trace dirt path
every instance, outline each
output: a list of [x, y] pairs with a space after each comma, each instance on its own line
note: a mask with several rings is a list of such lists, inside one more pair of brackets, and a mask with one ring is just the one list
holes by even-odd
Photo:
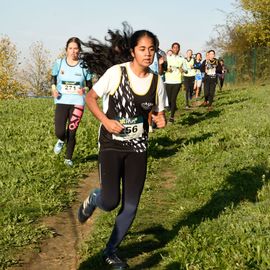
[[93, 219], [90, 219], [86, 224], [82, 225], [77, 221], [77, 211], [81, 201], [88, 196], [89, 191], [93, 188], [98, 186], [98, 175], [96, 172], [90, 174], [87, 178], [81, 181], [79, 185], [77, 198], [74, 204], [67, 210], [55, 216], [48, 217], [42, 220], [42, 224], [51, 229], [54, 233], [54, 237], [43, 241], [41, 245], [39, 253], [32, 251], [30, 253], [26, 252], [20, 256], [21, 265], [8, 268], [10, 270], [57, 270], [61, 269], [66, 270], [76, 270], [78, 266], [79, 260], [77, 252], [79, 245], [83, 239], [85, 239], [90, 232]]

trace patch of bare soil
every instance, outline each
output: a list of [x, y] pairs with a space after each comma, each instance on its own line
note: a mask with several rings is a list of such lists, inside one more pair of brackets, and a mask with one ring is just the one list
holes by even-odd
[[174, 172], [168, 171], [166, 170], [161, 173], [162, 177], [162, 179], [166, 179], [165, 180], [162, 184], [162, 186], [166, 189], [170, 189], [174, 188], [175, 184], [176, 184], [176, 180], [177, 178]]
[[40, 252], [34, 251], [27, 252], [19, 256], [20, 264], [9, 268], [9, 270], [76, 270], [79, 265], [79, 260], [77, 252], [80, 244], [87, 236], [91, 230], [93, 219], [90, 219], [86, 224], [82, 225], [77, 221], [77, 212], [80, 204], [88, 195], [90, 190], [98, 186], [98, 173], [95, 172], [90, 174], [87, 178], [83, 180], [79, 183], [77, 199], [73, 205], [68, 209], [58, 214], [59, 215], [44, 218], [41, 222], [42, 224], [53, 231], [54, 237], [45, 240], [41, 243]]

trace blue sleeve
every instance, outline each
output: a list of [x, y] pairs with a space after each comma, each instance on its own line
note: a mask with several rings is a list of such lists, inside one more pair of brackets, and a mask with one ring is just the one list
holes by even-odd
[[86, 80], [89, 81], [92, 79], [92, 75], [89, 70], [87, 70], [86, 75]]
[[88, 69], [84, 69], [85, 79], [86, 81], [90, 81], [92, 77], [92, 75]]
[[53, 65], [52, 70], [52, 74], [50, 75], [54, 76], [57, 76], [59, 72], [60, 68], [60, 63], [61, 59], [57, 59], [55, 63]]

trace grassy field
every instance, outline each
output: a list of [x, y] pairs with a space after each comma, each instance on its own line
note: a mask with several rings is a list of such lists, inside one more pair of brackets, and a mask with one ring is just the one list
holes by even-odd
[[[132, 269], [187, 269], [191, 270], [220, 269], [270, 269], [270, 248], [268, 244], [270, 239], [270, 182], [270, 149], [269, 135], [270, 131], [270, 86], [254, 87], [247, 88], [236, 88], [217, 93], [214, 111], [208, 112], [204, 107], [188, 111], [182, 110], [184, 102], [182, 92], [178, 101], [177, 122], [163, 130], [159, 130], [150, 135], [148, 167], [148, 175], [137, 216], [131, 230], [120, 248], [120, 254], [127, 259]], [[3, 269], [14, 262], [14, 250], [38, 242], [40, 238], [50, 236], [48, 229], [37, 225], [36, 221], [39, 217], [60, 211], [74, 199], [74, 189], [79, 179], [96, 166], [97, 150], [97, 124], [87, 111], [78, 132], [78, 142], [74, 156], [76, 166], [71, 170], [63, 166], [63, 157], [55, 157], [52, 152], [55, 141], [53, 127], [53, 100], [32, 99], [17, 101], [0, 101], [0, 122], [3, 130], [0, 134], [1, 143], [0, 176], [0, 263]], [[103, 269], [100, 253], [109, 237], [117, 209], [110, 214], [99, 212], [92, 232], [81, 248], [81, 264], [78, 270], [95, 269]]]
[[97, 151], [96, 139], [98, 127], [98, 123], [86, 112], [77, 135], [78, 146], [75, 150], [74, 157], [75, 166], [71, 169], [63, 165], [64, 153], [56, 157], [53, 152], [53, 147], [56, 142], [54, 134], [54, 105], [52, 99], [29, 99], [25, 100], [0, 101], [0, 123], [1, 127], [0, 138], [0, 232], [0, 270], [15, 262], [15, 254], [18, 248], [37, 243], [41, 238], [50, 236], [50, 231], [35, 223], [39, 217], [53, 214], [60, 211], [74, 200], [75, 190], [78, 180], [85, 177], [87, 172], [96, 167]]

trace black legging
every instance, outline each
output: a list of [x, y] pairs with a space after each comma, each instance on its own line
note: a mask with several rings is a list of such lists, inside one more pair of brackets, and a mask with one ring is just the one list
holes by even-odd
[[195, 76], [185, 76], [184, 78], [184, 82], [186, 93], [186, 106], [189, 106], [189, 100], [191, 100], [193, 95], [194, 90], [194, 86]]
[[176, 110], [176, 102], [178, 94], [181, 88], [181, 84], [165, 84], [166, 88], [170, 110], [170, 117], [173, 118]]
[[205, 77], [204, 86], [204, 95], [206, 103], [208, 101], [209, 106], [211, 106], [212, 105], [215, 94], [215, 91], [217, 82], [217, 78], [215, 77], [210, 76], [206, 75]]
[[[66, 156], [67, 159], [72, 159], [72, 157], [74, 150], [76, 142], [76, 132], [83, 114], [84, 108], [83, 106], [76, 105], [60, 104], [56, 104], [55, 117], [55, 133], [57, 138], [63, 141], [67, 140], [66, 141], [67, 145]], [[68, 121], [68, 127], [66, 127], [67, 123]]]
[[220, 74], [218, 75], [219, 83], [220, 90], [222, 90], [224, 82], [224, 74]]
[[[121, 207], [117, 216], [111, 236], [106, 246], [105, 253], [110, 254], [116, 252], [117, 248], [120, 244], [134, 220], [146, 177], [147, 161], [147, 153], [143, 152], [139, 153], [135, 152], [126, 152], [111, 150], [104, 151], [100, 151], [99, 156], [99, 169], [101, 185], [101, 191], [96, 198], [96, 204], [101, 210], [110, 211], [116, 208], [121, 200]], [[122, 178], [122, 196], [120, 193], [120, 184]]]

